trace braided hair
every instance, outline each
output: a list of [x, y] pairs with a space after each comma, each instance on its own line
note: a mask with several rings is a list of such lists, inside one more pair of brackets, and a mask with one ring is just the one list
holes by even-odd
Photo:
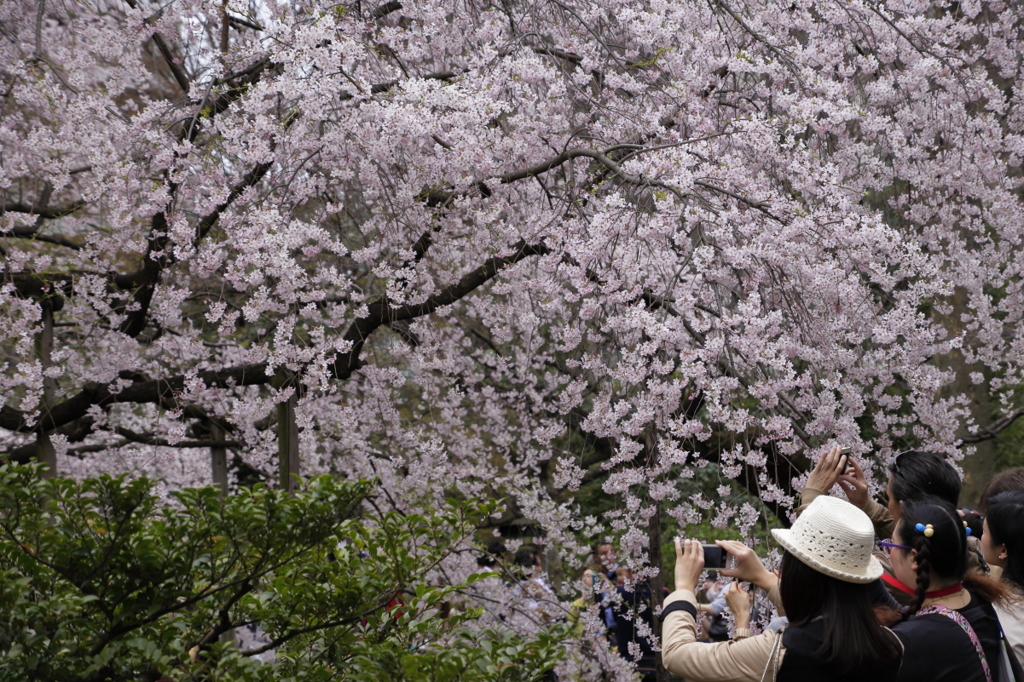
[[926, 598], [926, 594], [930, 585], [931, 574], [930, 555], [930, 541], [922, 534], [915, 536], [911, 546], [917, 551], [916, 559], [917, 563], [917, 584], [915, 596], [915, 603], [911, 610], [914, 614], [921, 609]]
[[968, 569], [966, 532], [954, 506], [948, 501], [937, 498], [928, 498], [922, 501], [910, 503], [905, 506], [898, 527], [898, 534], [902, 543], [916, 550], [917, 584], [915, 605], [907, 614], [912, 615], [921, 609], [930, 585], [934, 581], [961, 581]]

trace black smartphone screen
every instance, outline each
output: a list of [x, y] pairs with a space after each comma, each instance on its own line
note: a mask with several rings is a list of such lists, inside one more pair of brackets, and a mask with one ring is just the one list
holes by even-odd
[[716, 569], [725, 568], [726, 551], [722, 548], [716, 545], [709, 545], [705, 544], [703, 546], [705, 569]]

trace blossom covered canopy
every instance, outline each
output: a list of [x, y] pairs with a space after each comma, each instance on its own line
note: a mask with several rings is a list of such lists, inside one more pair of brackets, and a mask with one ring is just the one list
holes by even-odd
[[[248, 474], [274, 478], [276, 403], [296, 395], [303, 471], [377, 477], [390, 505], [417, 507], [449, 492], [504, 496], [563, 542], [595, 529], [561, 494], [602, 476], [626, 550], [640, 552], [654, 501], [683, 522], [694, 522], [713, 500], [681, 497], [679, 481], [710, 460], [777, 512], [786, 508], [809, 449], [837, 441], [881, 458], [909, 443], [951, 453], [1013, 421], [1022, 364], [1020, 272], [1021, 8], [1008, 3], [629, 0], [406, 0], [379, 4], [198, 2], [10, 2], [1, 7], [0, 224], [4, 442], [17, 459], [32, 454], [37, 431], [49, 432], [64, 471], [158, 469], [173, 486], [205, 481], [208, 444], [227, 444]], [[990, 392], [995, 421], [977, 424], [960, 377]], [[47, 309], [55, 337], [50, 365], [35, 352]], [[759, 510], [721, 505], [714, 513], [749, 528]]]

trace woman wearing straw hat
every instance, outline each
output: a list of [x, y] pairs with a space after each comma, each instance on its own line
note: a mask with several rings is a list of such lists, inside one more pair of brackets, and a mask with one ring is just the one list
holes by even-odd
[[[663, 610], [663, 662], [670, 671], [692, 682], [754, 682], [766, 680], [811, 682], [841, 680], [845, 682], [886, 682], [896, 680], [903, 649], [895, 635], [876, 621], [869, 584], [880, 577], [883, 568], [872, 555], [874, 533], [871, 521], [863, 511], [840, 499], [823, 496], [812, 501], [790, 530], [774, 529], [772, 534], [784, 549], [780, 579], [766, 569], [753, 551], [738, 542], [718, 541], [735, 560], [735, 568], [720, 571], [725, 575], [748, 581], [766, 590], [771, 600], [789, 617], [790, 626], [780, 634], [769, 630], [756, 637], [749, 637], [749, 613], [745, 608], [736, 613], [736, 641], [706, 644], [696, 640], [696, 611], [694, 590], [704, 565], [702, 545], [696, 540], [676, 541], [675, 591], [666, 600]], [[739, 590], [735, 583], [729, 591]]]

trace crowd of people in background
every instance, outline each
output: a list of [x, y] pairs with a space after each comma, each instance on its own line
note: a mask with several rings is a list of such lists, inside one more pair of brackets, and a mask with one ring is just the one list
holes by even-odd
[[[653, 636], [660, 618], [662, 663], [676, 678], [691, 682], [766, 681], [1024, 682], [1024, 467], [1000, 473], [986, 486], [978, 510], [957, 508], [962, 483], [954, 467], [932, 452], [907, 451], [891, 460], [885, 505], [871, 498], [862, 467], [838, 447], [821, 456], [808, 478], [792, 528], [771, 531], [783, 554], [777, 571], [768, 570], [754, 551], [738, 541], [717, 541], [729, 559], [728, 568], [705, 572], [703, 544], [694, 540], [676, 541], [675, 590], [654, 594], [648, 580], [636, 580], [628, 567], [619, 564], [613, 542], [597, 541], [581, 578], [583, 594], [568, 615], [546, 580], [541, 551], [528, 545], [517, 550], [511, 563], [515, 579], [507, 582], [528, 610], [545, 623], [578, 617], [578, 610], [594, 606], [600, 621], [597, 635], [610, 650], [632, 662], [644, 682], [656, 680], [657, 652]], [[497, 569], [506, 547], [496, 540], [478, 562], [481, 568]], [[754, 598], [759, 593], [775, 608], [772, 614]], [[830, 494], [841, 487], [846, 499]]]
[[[700, 606], [695, 593], [705, 564], [701, 543], [689, 539], [678, 543], [674, 590], [664, 601], [662, 650], [666, 668], [690, 682], [824, 680], [916, 682], [1023, 682], [1024, 650], [1024, 468], [1001, 473], [987, 485], [979, 510], [958, 509], [961, 480], [951, 465], [932, 452], [904, 451], [890, 463], [885, 506], [869, 498], [867, 482], [858, 463], [836, 448], [824, 455], [810, 474], [793, 527], [771, 531], [783, 551], [779, 573], [768, 571], [754, 552], [739, 542], [717, 542], [731, 557], [732, 565], [720, 573], [734, 579], [730, 592], [742, 581], [763, 589], [787, 624], [754, 635], [749, 629], [749, 604], [730, 601], [736, 623], [729, 641], [702, 641], [699, 635]], [[828, 495], [836, 485], [844, 490], [847, 500]]]

